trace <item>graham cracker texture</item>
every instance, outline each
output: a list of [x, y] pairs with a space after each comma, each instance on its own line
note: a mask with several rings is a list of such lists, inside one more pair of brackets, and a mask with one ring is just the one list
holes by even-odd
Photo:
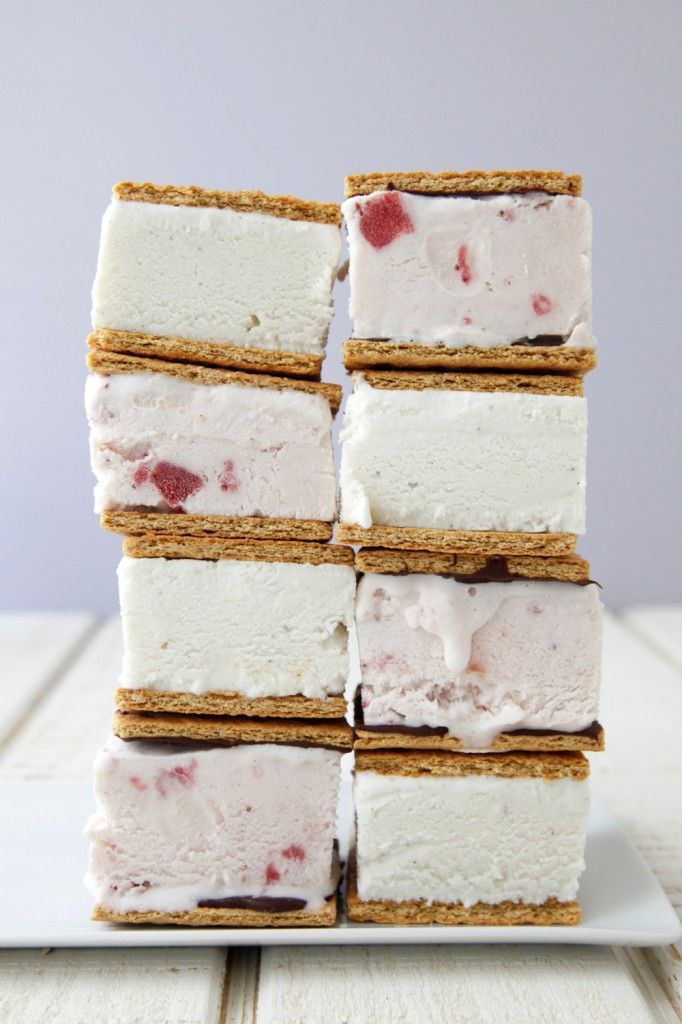
[[188, 927], [332, 927], [337, 921], [337, 898], [334, 896], [318, 911], [292, 910], [275, 913], [248, 909], [205, 907], [199, 907], [194, 910], [173, 913], [153, 911], [139, 911], [117, 912], [101, 905], [94, 906], [91, 918], [96, 921], [125, 924], [170, 925]]
[[323, 356], [279, 350], [248, 348], [230, 344], [176, 337], [171, 337], [98, 328], [89, 335], [88, 342], [91, 349], [165, 359], [171, 361], [188, 362], [260, 373], [279, 374], [318, 379], [320, 375]]
[[414, 527], [401, 527], [376, 525], [366, 528], [350, 523], [342, 523], [337, 526], [336, 539], [342, 543], [361, 546], [446, 553], [460, 553], [477, 554], [489, 557], [521, 555], [552, 556], [561, 556], [573, 554], [577, 535], [558, 533], [531, 533], [480, 531], [453, 531]]
[[302, 720], [253, 719], [246, 717], [226, 717], [156, 713], [152, 714], [119, 711], [114, 715], [113, 734], [124, 740], [141, 739], [189, 740], [217, 746], [243, 744], [273, 744], [320, 747], [343, 751], [352, 750], [352, 729], [345, 721], [336, 719], [332, 721]]
[[124, 201], [135, 201], [177, 206], [210, 207], [245, 213], [254, 212], [292, 220], [341, 225], [341, 213], [339, 205], [299, 199], [288, 195], [272, 195], [257, 191], [246, 190], [230, 191], [205, 189], [195, 185], [182, 186], [168, 185], [158, 185], [151, 183], [118, 182], [112, 189], [113, 199]]
[[129, 557], [142, 558], [255, 561], [260, 562], [278, 562], [315, 565], [328, 564], [354, 566], [354, 553], [350, 547], [332, 544], [319, 544], [307, 542], [275, 541], [263, 540], [254, 542], [216, 538], [197, 538], [143, 535], [124, 539], [123, 553]]
[[374, 388], [386, 390], [402, 390], [419, 391], [434, 390], [443, 391], [447, 390], [458, 391], [524, 393], [543, 395], [556, 395], [564, 397], [581, 397], [583, 393], [583, 378], [557, 375], [478, 373], [417, 372], [394, 370], [370, 370], [357, 375]]
[[355, 554], [355, 565], [358, 572], [402, 575], [410, 573], [431, 574], [454, 577], [465, 582], [482, 582], [486, 580], [502, 580], [506, 576], [522, 580], [552, 580], [582, 584], [589, 581], [590, 565], [585, 559], [576, 554], [551, 557], [533, 557], [515, 556], [492, 558], [480, 554], [450, 553], [426, 551], [389, 550], [378, 548], [363, 548]]
[[242, 539], [250, 541], [285, 541], [324, 542], [332, 539], [332, 524], [321, 521], [252, 517], [205, 516], [152, 511], [144, 512], [125, 510], [105, 510], [100, 517], [102, 527], [114, 533], [130, 536], [144, 536], [148, 543], [161, 536], [170, 536], [176, 544], [183, 538], [191, 539], [206, 538]]
[[481, 170], [432, 172], [424, 171], [375, 172], [349, 175], [345, 179], [345, 198], [380, 191], [396, 189], [402, 191], [436, 195], [482, 195], [498, 193], [516, 193], [532, 191], [579, 196], [582, 191], [582, 177], [577, 174], [568, 174], [559, 171], [530, 169], [526, 170]]
[[259, 718], [309, 719], [322, 719], [343, 720], [347, 709], [344, 696], [331, 696], [324, 699], [309, 698], [299, 695], [271, 697], [248, 698], [236, 692], [211, 692], [203, 694], [136, 688], [119, 687], [116, 691], [115, 700], [117, 708], [122, 711], [165, 713], [186, 715], [225, 716], [249, 716]]
[[508, 901], [497, 904], [478, 903], [468, 908], [459, 903], [428, 902], [420, 900], [399, 901], [381, 900], [362, 901], [358, 895], [355, 865], [351, 862], [346, 899], [346, 913], [349, 920], [359, 922], [404, 925], [420, 925], [435, 924], [457, 926], [578, 925], [581, 920], [580, 904], [576, 901], [562, 903], [554, 898], [540, 905]]
[[372, 771], [383, 775], [431, 777], [491, 776], [503, 778], [543, 778], [549, 780], [565, 779], [584, 780], [589, 776], [589, 763], [581, 752], [573, 751], [550, 752], [460, 753], [448, 751], [384, 750], [371, 751], [357, 750], [355, 761], [355, 772]]
[[[595, 722], [595, 727], [578, 733], [518, 731], [503, 733], [489, 744], [489, 750], [502, 753], [511, 751], [534, 752], [550, 752], [582, 751], [597, 752], [605, 750], [604, 731], [600, 724]], [[377, 731], [355, 724], [355, 750], [424, 750], [457, 752], [467, 748], [459, 738], [438, 733], [392, 732], [389, 726]]]
[[349, 339], [343, 345], [343, 360], [345, 368], [352, 371], [375, 367], [382, 367], [402, 369], [433, 368], [444, 370], [471, 369], [583, 375], [595, 367], [597, 362], [594, 348], [553, 345], [517, 344], [486, 347], [467, 345], [458, 347], [434, 346], [414, 343], [357, 339]]
[[85, 361], [90, 370], [102, 375], [151, 372], [162, 373], [177, 379], [183, 379], [195, 384], [210, 385], [219, 385], [223, 384], [280, 390], [296, 390], [325, 397], [334, 413], [338, 410], [342, 397], [342, 386], [329, 383], [288, 377], [278, 377], [262, 374], [250, 374], [218, 368], [180, 362], [175, 362], [90, 348]]

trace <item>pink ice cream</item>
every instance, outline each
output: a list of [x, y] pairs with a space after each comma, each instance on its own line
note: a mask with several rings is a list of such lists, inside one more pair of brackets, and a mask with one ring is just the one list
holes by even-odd
[[591, 322], [591, 213], [585, 199], [540, 193], [478, 197], [458, 196], [436, 197], [389, 191], [348, 198], [342, 207], [348, 230], [350, 265], [350, 310], [356, 338], [400, 340], [455, 348], [464, 345], [488, 347], [550, 337], [550, 344], [594, 346]]
[[333, 848], [341, 753], [326, 749], [259, 744], [207, 749], [110, 739], [95, 760], [95, 791], [97, 810], [85, 828], [92, 845], [86, 884], [96, 903], [115, 911], [188, 911], [207, 901], [244, 897], [295, 900], [299, 903], [282, 909], [320, 909], [336, 888], [339, 873]]
[[94, 510], [140, 508], [205, 515], [277, 517], [331, 521], [335, 518], [335, 475], [331, 442], [331, 409], [326, 397], [288, 388], [279, 389], [228, 384], [204, 385], [156, 372], [89, 376], [86, 387], [86, 407], [90, 428], [91, 464], [97, 479]]
[[597, 586], [548, 581], [524, 581], [469, 583], [433, 575], [411, 574], [400, 576], [368, 574], [360, 579], [357, 592], [356, 619], [362, 674], [362, 704], [365, 724], [443, 727], [471, 748], [486, 748], [501, 732], [519, 729], [581, 731], [597, 718], [602, 628], [602, 609]]

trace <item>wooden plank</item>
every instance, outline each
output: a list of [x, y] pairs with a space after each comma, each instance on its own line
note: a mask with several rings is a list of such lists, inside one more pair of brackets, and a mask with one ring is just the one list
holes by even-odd
[[82, 646], [94, 627], [94, 616], [83, 613], [2, 613], [0, 617], [0, 654], [3, 678], [2, 697], [0, 704], [0, 747], [25, 718]]
[[122, 646], [119, 620], [115, 617], [98, 629], [85, 649], [39, 706], [24, 727], [19, 730], [0, 757], [0, 776], [20, 778], [69, 778], [89, 776], [94, 755], [103, 744], [111, 730], [114, 690], [121, 666]]
[[636, 606], [625, 610], [622, 616], [622, 622], [661, 655], [666, 658], [682, 671], [682, 606], [673, 605], [671, 606]]
[[385, 947], [268, 947], [262, 953], [256, 1024], [290, 1024], [313, 1021], [317, 1024], [361, 1021], [376, 1024], [490, 1024], [625, 1024], [673, 1024], [677, 1017], [665, 999], [651, 1005], [633, 973], [609, 947], [513, 946], [391, 946]]
[[38, 950], [0, 950], [0, 1020], [5, 1024], [124, 1024], [219, 1024], [226, 951], [219, 949], [158, 949], [121, 950], [53, 950], [46, 954]]

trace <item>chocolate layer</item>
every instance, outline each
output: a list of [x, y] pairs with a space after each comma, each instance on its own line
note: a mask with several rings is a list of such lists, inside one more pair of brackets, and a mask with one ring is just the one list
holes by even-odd
[[306, 907], [306, 901], [300, 898], [288, 897], [244, 896], [236, 896], [217, 899], [202, 900], [197, 903], [199, 908], [237, 909], [260, 911], [266, 913], [280, 913], [301, 910]]
[[511, 343], [513, 346], [550, 347], [557, 347], [565, 344], [566, 340], [562, 335], [540, 335], [532, 339], [528, 338], [520, 339]]

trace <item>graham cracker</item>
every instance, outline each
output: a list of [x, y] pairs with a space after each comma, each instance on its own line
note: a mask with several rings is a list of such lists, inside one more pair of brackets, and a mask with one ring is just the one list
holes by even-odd
[[91, 371], [104, 375], [153, 372], [204, 385], [220, 385], [224, 384], [281, 390], [294, 390], [325, 397], [334, 413], [338, 410], [342, 397], [342, 386], [330, 383], [287, 377], [278, 377], [262, 374], [252, 374], [183, 362], [174, 362], [93, 348], [88, 351], [86, 362]]
[[207, 189], [194, 185], [183, 186], [161, 185], [150, 183], [119, 182], [112, 189], [113, 198], [124, 201], [135, 201], [177, 206], [208, 207], [231, 210], [244, 213], [254, 212], [291, 220], [341, 225], [341, 212], [338, 204], [304, 200], [287, 195], [273, 195], [251, 190], [228, 191]]
[[337, 917], [337, 898], [335, 894], [321, 909], [316, 911], [300, 910], [291, 910], [274, 913], [249, 909], [210, 907], [198, 907], [194, 910], [178, 912], [138, 911], [118, 912], [99, 904], [94, 907], [91, 917], [95, 921], [125, 924], [170, 925], [188, 927], [276, 927], [284, 928], [305, 927], [330, 927], [335, 925]]
[[357, 750], [355, 760], [355, 772], [372, 771], [383, 775], [433, 777], [493, 776], [503, 778], [541, 778], [552, 780], [567, 778], [578, 780], [585, 780], [589, 774], [589, 763], [583, 754], [577, 751], [542, 752], [460, 753], [449, 751], [415, 750]]
[[123, 543], [123, 551], [125, 555], [136, 558], [150, 558], [278, 562], [317, 565], [328, 564], [354, 566], [354, 551], [349, 547], [333, 544], [321, 544], [306, 542], [264, 540], [254, 541], [230, 540], [221, 538], [158, 536], [144, 534], [140, 536], [126, 537]]
[[210, 341], [97, 328], [87, 337], [90, 349], [159, 358], [180, 362], [188, 362], [260, 373], [279, 374], [319, 379], [323, 357], [318, 355], [260, 348], [252, 348]]
[[116, 707], [122, 711], [161, 712], [185, 715], [232, 716], [248, 716], [258, 718], [313, 719], [343, 720], [347, 709], [346, 701], [343, 696], [330, 696], [326, 698], [308, 698], [301, 695], [249, 698], [236, 692], [227, 691], [198, 694], [187, 692], [163, 691], [146, 688], [135, 688], [119, 687], [115, 694]]
[[150, 544], [154, 535], [170, 535], [176, 541], [181, 538], [217, 538], [274, 541], [286, 540], [312, 542], [323, 542], [332, 539], [332, 524], [322, 521], [259, 517], [209, 516], [153, 511], [112, 510], [104, 510], [100, 518], [101, 526], [111, 532], [131, 536], [146, 535]]
[[275, 744], [301, 746], [322, 747], [346, 752], [352, 749], [352, 729], [345, 721], [337, 719], [328, 721], [312, 720], [280, 720], [272, 718], [253, 719], [248, 717], [214, 716], [187, 714], [148, 713], [129, 711], [119, 711], [114, 714], [113, 734], [124, 740], [143, 739], [188, 740], [216, 746], [243, 744]]
[[577, 174], [567, 174], [557, 170], [481, 170], [432, 172], [424, 171], [375, 172], [350, 175], [345, 178], [345, 196], [365, 195], [373, 192], [396, 189], [402, 191], [436, 195], [468, 195], [540, 191], [555, 195], [561, 194], [579, 196], [582, 192], [582, 177]]
[[460, 903], [429, 902], [422, 900], [395, 901], [387, 900], [374, 900], [364, 901], [359, 898], [357, 888], [357, 871], [352, 857], [349, 867], [349, 874], [346, 898], [346, 913], [349, 920], [358, 922], [406, 925], [428, 925], [433, 924], [457, 926], [577, 925], [582, 920], [579, 901], [561, 902], [553, 898], [541, 904], [507, 901], [496, 904], [477, 903], [470, 907], [465, 907]]
[[[519, 751], [528, 752], [551, 752], [582, 751], [599, 752], [605, 750], [604, 731], [600, 724], [596, 721], [590, 728], [574, 733], [546, 731], [518, 730], [502, 733], [488, 745], [488, 749], [497, 752]], [[443, 729], [420, 732], [400, 731], [399, 726], [393, 731], [391, 726], [383, 726], [380, 731], [355, 723], [355, 750], [406, 750], [461, 751], [468, 748], [459, 738], [445, 734]]]
[[532, 580], [551, 580], [581, 584], [589, 582], [590, 565], [588, 561], [576, 554], [550, 557], [535, 557], [513, 556], [492, 558], [482, 554], [452, 553], [412, 550], [390, 550], [379, 548], [363, 548], [355, 554], [355, 565], [358, 572], [401, 575], [410, 573], [431, 574], [452, 577], [463, 582], [503, 581], [507, 579]]
[[423, 391], [427, 390], [485, 392], [527, 393], [541, 395], [556, 395], [566, 397], [581, 397], [583, 393], [583, 382], [581, 377], [529, 374], [420, 372], [396, 370], [371, 370], [358, 373], [358, 377], [377, 389]]
[[456, 347], [364, 339], [350, 339], [343, 344], [343, 364], [350, 371], [376, 367], [407, 368], [436, 368], [444, 370], [466, 369], [532, 372], [583, 375], [595, 367], [597, 362], [594, 348], [559, 345], [511, 344], [488, 347], [465, 345]]
[[376, 525], [366, 528], [350, 523], [340, 523], [337, 527], [336, 540], [350, 545], [448, 553], [446, 552], [479, 554], [488, 557], [517, 555], [560, 556], [573, 554], [577, 535], [564, 533], [534, 533], [442, 530], [417, 527], [401, 527]]

